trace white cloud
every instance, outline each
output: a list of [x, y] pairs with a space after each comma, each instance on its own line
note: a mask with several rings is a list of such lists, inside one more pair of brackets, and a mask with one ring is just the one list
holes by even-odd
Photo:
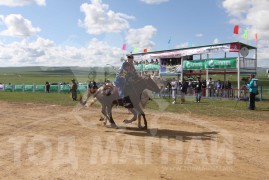
[[170, 1], [168, 0], [139, 0], [147, 4], [159, 4]]
[[198, 37], [201, 37], [205, 36], [201, 33], [199, 33], [194, 36]]
[[224, 0], [222, 4], [223, 6], [227, 11], [230, 16], [234, 16], [239, 17], [248, 10], [250, 5], [249, 1], [243, 0]]
[[117, 65], [121, 65], [120, 59], [123, 53], [120, 47], [112, 47], [105, 42], [100, 41], [96, 39], [92, 39], [88, 45], [84, 47], [62, 46], [56, 45], [53, 41], [46, 39], [38, 38], [34, 41], [30, 42], [25, 39], [19, 42], [15, 42], [8, 44], [0, 41], [0, 66], [33, 66], [31, 65], [40, 66], [81, 66], [85, 67], [92, 66], [103, 66], [106, 64]]
[[33, 27], [31, 21], [27, 19], [25, 19], [22, 15], [18, 14], [11, 14], [5, 17], [3, 16], [0, 16], [0, 21], [2, 21], [7, 27], [7, 29], [0, 32], [0, 35], [5, 36], [30, 36], [36, 33], [41, 31], [40, 28], [36, 27]]
[[117, 13], [111, 10], [109, 10], [109, 5], [105, 4], [102, 3], [102, 0], [91, 0], [91, 4], [85, 3], [81, 5], [80, 9], [84, 14], [85, 12], [85, 16], [84, 20], [79, 20], [79, 25], [85, 28], [86, 28], [88, 34], [93, 34], [97, 35], [102, 33], [111, 32], [119, 32], [121, 31], [129, 28], [129, 25], [128, 20], [130, 19], [134, 19], [134, 17], [121, 13]]
[[139, 29], [129, 29], [129, 30], [126, 36], [126, 42], [134, 48], [137, 48], [138, 51], [142, 51], [144, 49], [152, 50], [154, 45], [156, 45], [151, 40], [155, 34], [156, 34], [157, 30], [156, 28], [150, 25], [149, 25]]
[[[251, 0], [247, 1], [243, 0], [224, 0], [222, 4], [231, 18], [230, 21], [231, 24], [238, 24], [240, 29], [240, 32], [243, 32], [243, 29], [248, 28], [248, 41], [250, 42], [254, 42], [254, 34], [257, 33], [258, 35], [259, 42], [258, 43], [258, 64], [260, 64], [259, 61], [269, 61], [269, 55], [265, 52], [269, 52], [269, 45], [265, 46], [263, 45], [269, 38], [269, 21], [265, 19], [269, 16], [269, 1], [267, 0]], [[240, 37], [242, 38], [241, 34]]]
[[1, 5], [10, 6], [23, 6], [28, 5], [34, 3], [35, 3], [40, 6], [45, 6], [46, 4], [46, 0], [0, 0], [0, 7]]
[[213, 40], [213, 44], [219, 44], [220, 42], [218, 38], [216, 38]]

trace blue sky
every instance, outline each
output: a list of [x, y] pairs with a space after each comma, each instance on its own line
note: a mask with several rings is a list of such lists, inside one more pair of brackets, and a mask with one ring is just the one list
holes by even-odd
[[[258, 66], [269, 66], [269, 21], [264, 20], [269, 16], [269, 0], [263, 0], [150, 0], [37, 0], [0, 0], [0, 66], [103, 66], [107, 64], [119, 65], [121, 57], [136, 48], [141, 52], [145, 47], [149, 50], [161, 50], [186, 47], [229, 42], [237, 40], [255, 46], [254, 33], [258, 33], [259, 40], [258, 45]], [[246, 41], [242, 36], [245, 29], [249, 30], [249, 37]], [[233, 35], [234, 25], [239, 25], [239, 35]], [[126, 51], [122, 50], [122, 46], [125, 42], [127, 46]], [[171, 42], [169, 46], [168, 42], [171, 36]]]

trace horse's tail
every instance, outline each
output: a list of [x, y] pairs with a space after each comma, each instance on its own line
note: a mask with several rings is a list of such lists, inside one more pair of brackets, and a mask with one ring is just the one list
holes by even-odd
[[95, 96], [90, 102], [86, 104], [86, 107], [89, 107], [93, 105], [97, 100], [97, 98]]
[[[96, 102], [97, 98], [96, 97], [101, 91], [102, 87], [101, 87], [98, 89], [97, 90], [93, 95], [94, 98], [90, 101], [90, 104], [89, 102], [90, 106]], [[91, 95], [91, 94], [88, 93], [87, 96], [86, 100], [83, 101], [83, 99], [80, 100], [80, 104], [82, 105], [86, 105], [88, 108], [89, 105], [88, 105], [88, 101]]]

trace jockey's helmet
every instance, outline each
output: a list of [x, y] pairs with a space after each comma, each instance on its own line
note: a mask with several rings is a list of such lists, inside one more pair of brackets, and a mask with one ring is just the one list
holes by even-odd
[[127, 54], [127, 56], [126, 54], [127, 58], [133, 59], [134, 58], [132, 54]]

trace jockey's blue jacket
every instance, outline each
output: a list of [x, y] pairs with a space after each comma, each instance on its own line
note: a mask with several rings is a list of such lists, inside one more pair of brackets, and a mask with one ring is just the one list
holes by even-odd
[[124, 98], [124, 86], [126, 82], [128, 82], [129, 79], [134, 78], [137, 76], [135, 70], [131, 70], [130, 72], [125, 71], [122, 65], [121, 67], [116, 74], [114, 84], [118, 87], [118, 91], [120, 98]]

